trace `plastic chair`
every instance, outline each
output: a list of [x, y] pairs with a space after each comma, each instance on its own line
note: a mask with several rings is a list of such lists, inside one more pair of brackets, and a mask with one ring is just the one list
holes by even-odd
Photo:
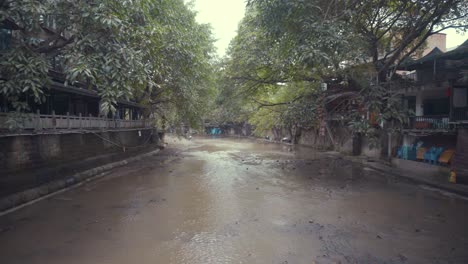
[[448, 164], [452, 161], [451, 160], [455, 153], [455, 150], [451, 149], [448, 149], [441, 153], [441, 154], [438, 160], [438, 163], [444, 164]]
[[397, 150], [397, 158], [403, 159], [402, 158], [402, 147], [399, 147]]
[[401, 158], [407, 160], [416, 160], [416, 152], [417, 148], [416, 145], [411, 146], [405, 145], [404, 144], [401, 148]]
[[416, 159], [419, 160], [424, 160], [424, 155], [427, 151], [427, 148], [421, 147], [417, 149], [417, 154]]
[[431, 147], [429, 151], [427, 151], [424, 155], [424, 161], [432, 164], [436, 164], [437, 163], [440, 156], [443, 151], [443, 148], [441, 147]]

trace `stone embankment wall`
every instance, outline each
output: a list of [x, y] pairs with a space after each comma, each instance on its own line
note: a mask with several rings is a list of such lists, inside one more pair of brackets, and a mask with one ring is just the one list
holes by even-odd
[[455, 156], [453, 160], [453, 168], [456, 172], [461, 180], [462, 183], [468, 183], [468, 129], [460, 129], [458, 132], [458, 136], [456, 149]]
[[325, 150], [335, 150], [347, 153], [352, 153], [352, 135], [350, 131], [346, 127], [340, 126], [329, 126], [330, 132], [329, 134], [326, 130], [324, 135], [320, 133], [319, 129], [302, 130], [300, 133], [300, 136], [298, 140], [298, 144], [312, 147]]
[[[298, 144], [312, 147], [323, 150], [333, 150], [348, 154], [353, 153], [353, 136], [351, 132], [347, 127], [340, 125], [334, 125], [332, 124], [328, 127], [329, 131], [325, 131], [324, 135], [320, 133], [319, 129], [302, 130], [298, 139]], [[378, 158], [386, 156], [387, 153], [388, 139], [387, 135], [381, 134], [376, 143], [372, 146], [369, 139], [362, 135], [359, 143], [360, 148], [358, 152], [363, 155], [374, 158]], [[393, 138], [393, 141], [397, 141], [397, 138]]]
[[[296, 135], [297, 144], [321, 150], [333, 150], [348, 154], [353, 154], [353, 136], [349, 128], [340, 123], [334, 122], [330, 122], [328, 129], [325, 134], [321, 134], [319, 129], [298, 129], [295, 131]], [[373, 158], [387, 157], [388, 153], [388, 135], [383, 132], [372, 146], [370, 140], [364, 136], [361, 136], [358, 153]], [[284, 129], [276, 129], [265, 131], [261, 138], [267, 137], [276, 142], [281, 142], [283, 138], [292, 139], [291, 131]], [[241, 129], [232, 128], [226, 131], [228, 135], [247, 136]], [[400, 145], [401, 138], [396, 136], [392, 137], [392, 147], [395, 148], [395, 146]]]
[[118, 160], [143, 151], [156, 148], [160, 140], [160, 136], [155, 129], [141, 129], [143, 130], [79, 132], [19, 135], [0, 136], [0, 197], [40, 185], [48, 182], [66, 177], [70, 174]]

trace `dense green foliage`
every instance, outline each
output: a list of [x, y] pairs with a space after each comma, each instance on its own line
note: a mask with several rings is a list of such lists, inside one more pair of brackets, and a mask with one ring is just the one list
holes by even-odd
[[77, 81], [86, 83], [89, 89], [96, 89], [102, 99], [102, 113], [113, 112], [118, 99], [133, 100], [148, 106], [152, 113], [157, 113], [166, 121], [195, 122], [206, 109], [206, 103], [213, 94], [213, 44], [209, 26], [198, 24], [195, 19], [195, 12], [181, 0], [102, 0], [96, 1], [30, 0], [2, 0], [0, 4], [0, 20], [13, 29], [13, 43], [10, 49], [1, 54], [0, 71], [0, 92], [13, 103], [17, 111], [26, 111], [27, 106], [21, 99], [21, 95], [30, 91], [38, 103], [43, 102], [49, 80], [48, 72], [53, 58], [61, 64], [69, 85]]
[[[354, 102], [358, 102], [361, 106], [351, 110], [346, 117], [346, 121], [355, 133], [375, 134], [376, 128], [367, 121], [368, 113], [374, 113], [378, 124], [386, 124], [381, 129], [396, 129], [404, 123], [410, 113], [401, 107], [402, 100], [399, 93], [402, 86], [394, 75], [397, 65], [407, 58], [419, 53], [429, 36], [450, 27], [467, 30], [468, 7], [465, 0], [429, 1], [396, 0], [392, 1], [374, 0], [369, 1], [347, 0], [313, 0], [307, 1], [293, 0], [289, 1], [277, 0], [249, 0], [245, 18], [240, 24], [237, 37], [233, 40], [223, 69], [224, 79], [220, 95], [234, 106], [231, 111], [239, 111], [239, 105], [244, 111], [249, 111], [249, 120], [256, 126], [258, 134], [275, 127], [286, 129], [318, 127], [324, 120], [324, 109], [327, 97], [354, 90]], [[335, 88], [324, 93], [319, 89], [321, 82], [326, 82]]]

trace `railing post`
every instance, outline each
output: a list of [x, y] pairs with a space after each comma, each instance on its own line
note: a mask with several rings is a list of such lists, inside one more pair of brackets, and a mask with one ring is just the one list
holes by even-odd
[[82, 115], [83, 114], [79, 113], [79, 127], [81, 130], [82, 126]]
[[66, 113], [67, 117], [67, 128], [70, 129], [71, 128], [70, 113], [68, 112]]
[[40, 110], [38, 110], [40, 109], [36, 110], [36, 118], [35, 116], [36, 124], [36, 130], [42, 130], [41, 121], [40, 114]]
[[56, 121], [55, 110], [52, 110], [52, 125], [54, 130], [56, 130], [57, 123]]
[[92, 119], [92, 115], [90, 113], [89, 116], [88, 120], [89, 124], [88, 127], [90, 127], [94, 128]]

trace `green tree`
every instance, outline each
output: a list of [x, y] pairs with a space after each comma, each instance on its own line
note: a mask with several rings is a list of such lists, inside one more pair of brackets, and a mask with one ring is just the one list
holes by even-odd
[[[313, 8], [306, 3], [303, 9], [316, 20], [314, 25], [295, 20], [298, 14], [294, 10], [289, 10], [291, 1], [276, 1], [277, 5], [272, 7], [270, 2], [264, 2], [249, 6], [245, 17], [239, 26], [238, 34], [231, 43], [225, 67], [224, 81], [224, 88], [250, 112], [249, 119], [256, 127], [256, 133], [262, 134], [263, 130], [276, 129], [294, 130], [317, 125], [316, 118], [321, 107], [317, 106], [320, 95], [319, 85], [328, 76], [342, 72], [341, 61], [345, 59], [352, 60], [355, 49], [349, 48], [353, 39], [340, 29], [339, 23], [332, 23], [328, 21], [319, 9]], [[275, 24], [273, 18], [283, 22]], [[308, 32], [308, 35], [300, 35], [299, 32]]]
[[66, 84], [73, 84], [77, 81], [86, 83], [89, 89], [95, 89], [102, 99], [101, 104], [103, 114], [114, 111], [118, 99], [132, 100], [148, 105], [152, 112], [165, 116], [165, 120], [190, 122], [204, 110], [204, 99], [213, 95], [212, 79], [213, 43], [209, 26], [198, 24], [195, 20], [195, 12], [181, 0], [125, 0], [121, 1], [109, 0], [90, 1], [28, 0], [2, 0], [0, 4], [0, 20], [3, 26], [13, 30], [13, 42], [10, 49], [1, 53], [0, 72], [0, 92], [13, 103], [17, 111], [26, 111], [27, 106], [22, 100], [22, 96], [26, 93], [32, 94], [37, 103], [43, 102], [48, 83], [50, 79], [48, 72], [52, 59], [61, 61], [66, 78]]
[[[376, 0], [367, 1], [351, 0], [315, 0], [309, 1], [249, 0], [247, 13], [239, 28], [238, 36], [234, 39], [229, 55], [227, 78], [232, 81], [232, 89], [248, 98], [262, 107], [291, 106], [297, 103], [304, 103], [305, 98], [320, 98], [321, 95], [317, 88], [320, 82], [325, 81], [351, 86], [360, 90], [355, 95], [355, 99], [363, 105], [363, 109], [357, 109], [346, 118], [354, 132], [373, 134], [376, 130], [370, 126], [363, 110], [376, 113], [378, 120], [401, 125], [409, 114], [402, 109], [398, 90], [401, 86], [394, 74], [397, 65], [420, 50], [429, 36], [448, 28], [467, 29], [468, 7], [465, 0], [430, 1], [396, 0], [392, 1]], [[301, 109], [297, 107], [283, 107], [281, 116], [271, 110], [273, 119], [285, 117], [300, 120], [302, 111], [297, 111], [295, 116], [285, 114], [286, 109]], [[278, 86], [287, 87], [289, 97], [284, 101], [278, 101], [275, 93], [279, 90]], [[305, 91], [296, 88], [300, 82], [305, 82], [309, 87]], [[311, 104], [319, 104], [309, 109], [320, 109], [321, 100], [310, 100]], [[386, 125], [385, 129], [395, 129]]]

